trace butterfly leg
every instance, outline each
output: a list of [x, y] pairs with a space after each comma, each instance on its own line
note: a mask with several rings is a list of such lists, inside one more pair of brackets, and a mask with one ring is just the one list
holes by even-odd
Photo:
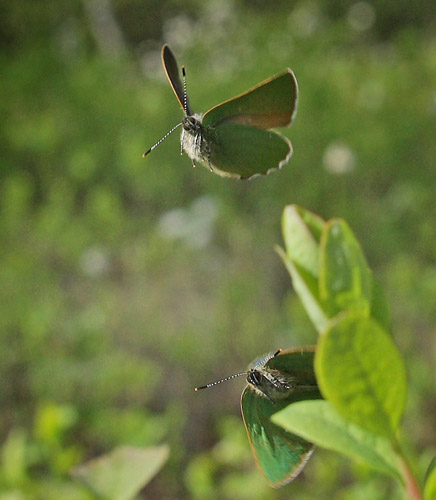
[[214, 172], [212, 165], [210, 161], [210, 152], [208, 149], [206, 153], [207, 158], [207, 162], [210, 170], [212, 172]]
[[288, 390], [288, 391], [295, 388], [295, 384], [294, 384], [292, 379], [287, 380], [283, 377], [277, 377], [270, 373], [270, 377], [268, 377], [269, 382], [279, 391]]
[[260, 391], [259, 390], [259, 394], [260, 394], [268, 400], [273, 404], [275, 404], [275, 402], [269, 395], [264, 393]]
[[214, 171], [212, 165], [210, 161], [210, 149], [206, 142], [204, 149], [203, 155], [206, 157], [207, 163], [211, 172], [213, 172]]
[[185, 131], [183, 128], [182, 130], [181, 138], [180, 142], [181, 148], [180, 154], [183, 155], [183, 149], [184, 139]]
[[199, 132], [195, 134], [194, 139], [194, 147], [196, 151], [197, 152], [201, 152], [202, 144], [202, 136], [200, 132]]

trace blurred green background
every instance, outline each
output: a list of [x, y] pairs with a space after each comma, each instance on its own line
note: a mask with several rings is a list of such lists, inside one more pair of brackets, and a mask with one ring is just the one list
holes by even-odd
[[[71, 467], [121, 444], [144, 446], [167, 442], [171, 448], [170, 460], [142, 494], [142, 499], [372, 499], [400, 499], [395, 483], [328, 451], [317, 450], [302, 476], [281, 491], [268, 488], [254, 464], [239, 412], [239, 398], [245, 380], [239, 379], [199, 394], [193, 387], [238, 372], [263, 352], [316, 342], [316, 334], [291, 288], [290, 279], [272, 247], [281, 242], [280, 217], [284, 205], [296, 202], [326, 218], [343, 216], [354, 230], [391, 302], [395, 340], [406, 360], [411, 388], [403, 432], [420, 475], [436, 449], [436, 258], [436, 35], [436, 4], [433, 0], [352, 2], [342, 1], [168, 0], [46, 0], [41, 2], [0, 0], [0, 214], [0, 436], [0, 500], [91, 499], [67, 474]], [[246, 182], [220, 178], [181, 157], [177, 131], [145, 160], [140, 155], [183, 117], [160, 64], [160, 46], [166, 41], [186, 68], [191, 105], [199, 113], [289, 66], [295, 71], [300, 87], [299, 113], [292, 127], [282, 131], [292, 140], [295, 155], [282, 171]]]

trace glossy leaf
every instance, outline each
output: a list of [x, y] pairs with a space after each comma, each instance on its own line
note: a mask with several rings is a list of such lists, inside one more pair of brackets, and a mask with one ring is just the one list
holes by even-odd
[[306, 311], [318, 332], [321, 333], [327, 328], [328, 318], [320, 303], [318, 286], [319, 264], [319, 242], [322, 230], [325, 224], [319, 217], [295, 205], [285, 207], [282, 217], [282, 231], [287, 253], [278, 247], [276, 249], [291, 276], [293, 286], [304, 306]]
[[392, 439], [400, 421], [406, 403], [406, 377], [404, 365], [401, 356], [389, 335], [372, 319], [354, 314], [347, 314], [335, 321], [319, 341], [315, 360], [315, 367], [318, 383], [325, 398], [329, 400], [341, 415], [370, 432]]
[[322, 219], [296, 205], [290, 205], [284, 208], [282, 219], [282, 228], [283, 238], [285, 242], [286, 253], [292, 262], [300, 268], [303, 269], [317, 281], [319, 274], [319, 245], [321, 236], [325, 223]]
[[162, 446], [146, 448], [137, 448], [125, 446], [116, 449], [110, 453], [77, 467], [72, 471], [72, 475], [86, 485], [97, 496], [105, 500], [132, 500], [160, 469], [168, 458], [169, 450], [167, 446]]
[[324, 448], [339, 452], [378, 470], [399, 479], [401, 475], [398, 469], [397, 458], [388, 440], [368, 432], [340, 416], [328, 401], [303, 401], [289, 406], [272, 416], [272, 421], [289, 432], [297, 434], [308, 441]]
[[372, 301], [372, 289], [373, 285], [372, 274], [368, 266], [362, 250], [353, 233], [345, 221], [337, 219], [329, 220], [322, 235], [320, 247], [320, 264], [319, 284], [320, 298], [329, 312], [330, 317], [344, 310], [352, 310], [369, 315]]
[[303, 270], [297, 267], [280, 247], [276, 247], [277, 252], [281, 258], [291, 277], [293, 286], [300, 299], [303, 304], [308, 315], [320, 335], [324, 332], [328, 325], [329, 320], [324, 311], [320, 306], [318, 293], [317, 284], [310, 275]]

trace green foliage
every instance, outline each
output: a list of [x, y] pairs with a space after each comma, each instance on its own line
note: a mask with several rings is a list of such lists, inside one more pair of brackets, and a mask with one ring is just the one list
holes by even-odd
[[138, 493], [151, 479], [165, 463], [169, 452], [168, 447], [164, 446], [143, 449], [123, 446], [114, 450], [109, 454], [75, 468], [72, 472], [73, 476], [82, 482], [99, 498], [106, 500], [133, 500]]
[[388, 334], [372, 319], [349, 313], [331, 324], [319, 342], [315, 364], [318, 382], [324, 395], [329, 399], [340, 414], [369, 431], [392, 439], [397, 429], [404, 410], [407, 392], [406, 377], [403, 360]]
[[345, 222], [341, 220], [333, 220], [328, 222], [322, 234], [320, 245], [320, 267], [319, 284], [320, 298], [325, 308], [328, 312], [329, 317], [333, 317], [343, 311], [352, 311], [369, 316], [372, 299], [372, 275], [359, 244]]
[[[436, 289], [434, 212], [436, 142], [434, 138], [436, 42], [432, 25], [434, 1], [415, 2], [411, 9], [398, 2], [372, 2], [375, 23], [362, 31], [352, 26], [356, 16], [346, 2], [282, 2], [138, 0], [104, 2], [29, 1], [0, 2], [0, 113], [0, 302], [3, 308], [0, 317], [0, 497], [24, 500], [90, 500], [90, 493], [70, 479], [66, 470], [123, 444], [144, 448], [167, 442], [172, 450], [166, 466], [145, 489], [147, 498], [211, 498], [210, 490], [221, 499], [288, 499], [290, 489], [270, 490], [255, 469], [240, 418], [238, 403], [243, 380], [209, 392], [206, 405], [191, 388], [240, 370], [260, 353], [314, 342], [314, 329], [289, 285], [286, 272], [271, 249], [279, 240], [279, 213], [288, 203], [297, 203], [327, 217], [343, 217], [352, 226], [392, 307], [391, 320], [373, 284], [371, 313], [407, 357], [409, 396], [401, 433], [411, 441], [411, 453], [436, 452], [434, 426]], [[187, 70], [188, 88], [195, 111], [203, 111], [287, 67], [294, 69], [300, 88], [299, 110], [292, 128], [284, 131], [292, 140], [294, 155], [287, 166], [265, 178], [239, 184], [218, 178], [205, 169], [193, 169], [186, 156], [180, 157], [177, 133], [167, 139], [147, 160], [141, 153], [183, 116], [163, 75], [158, 51], [168, 41]], [[292, 483], [292, 498], [400, 499], [396, 486], [370, 469], [318, 448], [301, 478]], [[202, 494], [195, 481], [208, 474], [209, 493]], [[322, 221], [310, 222], [314, 241], [319, 243]], [[318, 308], [317, 330], [324, 330], [329, 318]], [[428, 464], [422, 459], [416, 466], [422, 478]], [[314, 305], [319, 296], [309, 287]], [[181, 481], [188, 469], [192, 479]], [[299, 269], [305, 285], [310, 279]], [[234, 425], [223, 430], [229, 417]]]
[[[312, 442], [355, 458], [404, 482], [412, 499], [422, 499], [421, 494], [397, 440], [397, 432], [405, 408], [407, 393], [407, 383], [404, 362], [390, 335], [371, 315], [376, 310], [375, 317], [386, 323], [386, 302], [380, 288], [375, 289], [373, 277], [359, 244], [349, 227], [343, 220], [332, 220], [324, 223], [317, 245], [312, 238], [301, 238], [301, 233], [312, 234], [314, 216], [307, 212], [305, 219], [299, 217], [295, 241], [293, 231], [295, 215], [304, 213], [303, 208], [285, 207], [283, 215], [283, 225], [286, 253], [281, 250], [281, 255], [290, 272], [295, 288], [314, 324], [317, 317], [314, 311], [322, 310], [330, 320], [320, 335], [315, 356], [315, 371], [319, 387], [327, 402], [310, 401], [299, 405], [290, 405], [272, 417], [274, 422]], [[305, 255], [304, 248], [306, 244], [312, 273], [310, 285], [314, 292], [312, 301], [307, 300], [309, 287], [297, 266], [304, 268], [294, 256]]]
[[377, 436], [346, 420], [339, 415], [328, 401], [315, 401], [299, 402], [289, 406], [272, 417], [273, 421], [284, 428], [305, 438], [324, 448], [339, 452], [396, 478], [400, 478], [397, 460], [387, 439]]
[[427, 471], [425, 480], [424, 495], [425, 500], [434, 500], [436, 497], [436, 456], [430, 464]]
[[282, 219], [282, 229], [286, 247], [286, 253], [278, 247], [276, 248], [292, 278], [294, 287], [306, 309], [309, 316], [318, 332], [323, 332], [328, 323], [328, 317], [321, 304], [318, 285], [319, 269], [319, 239], [325, 222], [306, 211], [294, 206], [287, 206], [284, 211]]
[[374, 279], [359, 244], [345, 222], [340, 220], [333, 220], [326, 223], [319, 217], [300, 207], [291, 205], [285, 208], [282, 217], [282, 230], [287, 252], [277, 249], [292, 278], [294, 287], [319, 334], [325, 333], [329, 319], [345, 310], [359, 312], [363, 315], [371, 315], [389, 328], [389, 308], [383, 290]]

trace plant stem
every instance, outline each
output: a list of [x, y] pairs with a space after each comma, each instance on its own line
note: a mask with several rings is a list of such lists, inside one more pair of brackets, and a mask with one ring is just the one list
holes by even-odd
[[406, 490], [412, 500], [424, 500], [421, 488], [414, 474], [406, 457], [399, 446], [398, 442], [395, 441], [394, 448], [400, 460], [400, 464], [402, 469], [403, 478], [405, 483]]
[[407, 490], [408, 493], [413, 500], [423, 500], [424, 498], [422, 494], [421, 489], [407, 461], [403, 457], [402, 461], [403, 467], [403, 472]]

